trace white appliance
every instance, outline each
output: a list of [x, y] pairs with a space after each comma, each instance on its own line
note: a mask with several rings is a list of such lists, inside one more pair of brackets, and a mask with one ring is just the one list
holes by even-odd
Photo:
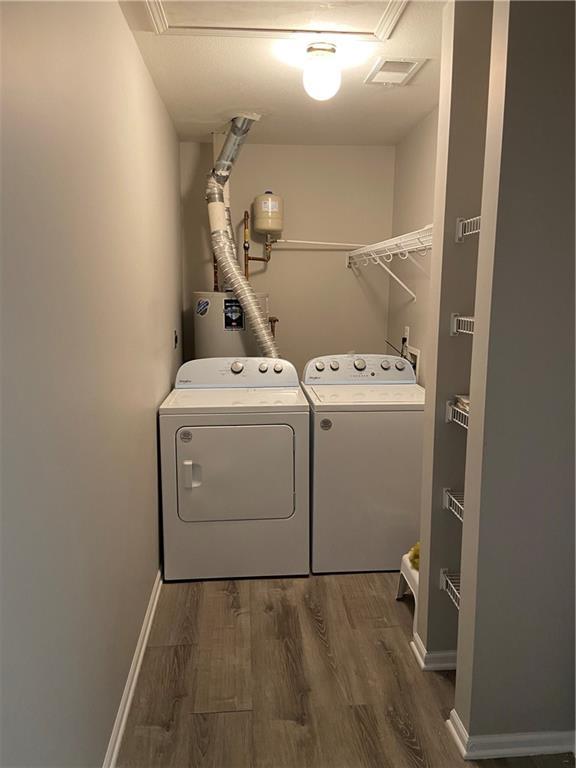
[[178, 371], [175, 388], [159, 409], [161, 462], [164, 575], [166, 580], [178, 580], [308, 574], [309, 570], [309, 407], [299, 385], [297, 372], [290, 362], [274, 358], [213, 358], [186, 362]]
[[419, 528], [424, 390], [416, 382], [413, 368], [404, 358], [382, 355], [337, 355], [312, 359], [305, 367], [303, 388], [311, 404], [312, 418], [312, 570], [317, 573], [389, 570], [398, 570], [402, 557], [417, 540]]

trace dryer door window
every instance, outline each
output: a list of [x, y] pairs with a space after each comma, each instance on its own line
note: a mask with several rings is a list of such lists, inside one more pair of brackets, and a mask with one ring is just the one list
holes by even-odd
[[176, 434], [177, 479], [178, 487], [178, 515], [183, 521], [198, 522], [282, 518], [290, 517], [294, 511], [294, 433], [291, 427], [284, 425], [237, 425], [221, 426], [181, 427]]

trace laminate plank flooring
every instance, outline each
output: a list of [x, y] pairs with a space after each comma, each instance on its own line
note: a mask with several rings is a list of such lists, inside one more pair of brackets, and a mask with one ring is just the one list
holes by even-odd
[[409, 647], [412, 628], [411, 600], [395, 601], [397, 574], [349, 574], [311, 577], [307, 579], [268, 579], [164, 584], [118, 759], [118, 768], [471, 768], [575, 768], [572, 755], [465, 762], [461, 758], [444, 724], [453, 703], [454, 673], [422, 673]]

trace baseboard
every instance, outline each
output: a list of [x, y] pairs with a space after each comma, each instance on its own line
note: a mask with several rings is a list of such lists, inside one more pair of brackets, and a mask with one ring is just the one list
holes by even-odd
[[152, 590], [140, 633], [122, 696], [103, 764], [103, 768], [115, 768], [116, 763], [127, 719], [137, 682], [159, 596], [162, 584], [161, 574], [160, 570], [156, 577]]
[[455, 709], [450, 711], [450, 718], [446, 723], [449, 731], [464, 759], [471, 760], [556, 754], [572, 752], [574, 748], [574, 731], [553, 732], [555, 731], [541, 732], [499, 734], [470, 737]]
[[419, 635], [414, 633], [410, 646], [416, 658], [421, 669], [425, 671], [429, 671], [452, 670], [456, 669], [456, 651], [440, 651], [428, 652], [425, 647]]

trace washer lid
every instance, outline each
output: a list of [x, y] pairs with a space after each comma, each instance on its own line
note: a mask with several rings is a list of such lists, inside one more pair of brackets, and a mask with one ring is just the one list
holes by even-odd
[[425, 401], [425, 391], [421, 386], [414, 384], [407, 384], [397, 385], [390, 384], [378, 386], [356, 385], [303, 385], [314, 410], [376, 411], [383, 410], [423, 410]]
[[308, 403], [300, 387], [272, 387], [268, 388], [261, 387], [257, 388], [246, 388], [182, 389], [174, 389], [160, 407], [160, 414], [211, 413], [248, 413], [268, 411], [273, 412], [296, 412], [309, 411]]

